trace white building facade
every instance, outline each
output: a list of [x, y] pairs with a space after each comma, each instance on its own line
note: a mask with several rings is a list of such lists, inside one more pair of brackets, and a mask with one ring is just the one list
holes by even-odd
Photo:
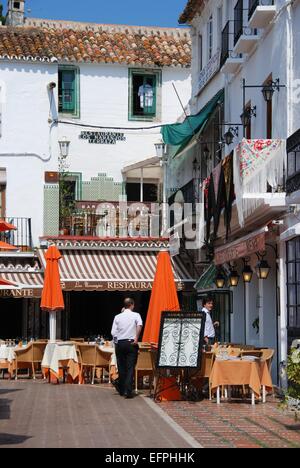
[[[57, 235], [62, 225], [59, 216], [59, 172], [64, 171], [67, 194], [76, 210], [89, 205], [80, 202], [117, 201], [125, 195], [129, 183], [129, 201], [157, 201], [161, 195], [162, 172], [156, 157], [154, 144], [160, 140], [160, 124], [175, 122], [183, 111], [174, 89], [174, 84], [184, 106], [188, 102], [191, 91], [190, 66], [190, 39], [188, 30], [166, 29], [57, 22], [24, 18], [24, 2], [8, 2], [7, 24], [0, 27], [0, 44], [1, 135], [0, 139], [1, 197], [1, 216], [11, 218], [31, 218], [32, 242], [36, 247], [40, 236]], [[61, 158], [62, 144], [67, 147], [68, 156]], [[80, 234], [69, 227], [69, 234]]]
[[[193, 115], [200, 115], [213, 97], [223, 90], [223, 104], [219, 101], [209, 116], [204, 127], [196, 129], [197, 137], [191, 134], [191, 140], [174, 158], [170, 185], [184, 191], [191, 183], [193, 196], [202, 202], [202, 189], [207, 177], [217, 177], [214, 167], [224, 166], [230, 157], [235, 161], [236, 150], [243, 139], [276, 141], [282, 150], [279, 157], [281, 176], [271, 188], [266, 182], [262, 192], [274, 192], [273, 201], [264, 198], [256, 200], [246, 215], [243, 224], [238, 217], [239, 199], [225, 197], [225, 207], [216, 191], [215, 202], [220, 218], [211, 215], [207, 249], [210, 256], [206, 260], [202, 250], [195, 255], [196, 266], [203, 272], [197, 286], [199, 301], [203, 294], [211, 293], [215, 295], [221, 326], [221, 340], [261, 347], [270, 347], [275, 350], [273, 376], [278, 383], [279, 363], [285, 361], [291, 340], [300, 336], [297, 288], [297, 227], [288, 229], [292, 224], [297, 225], [297, 208], [290, 206], [298, 201], [299, 132], [299, 55], [298, 51], [300, 2], [283, 1], [263, 1], [241, 0], [213, 1], [189, 0], [180, 21], [191, 25], [192, 45], [192, 95], [190, 103]], [[260, 279], [254, 268], [264, 259], [270, 267], [267, 279]], [[228, 279], [220, 290], [213, 284], [218, 272]], [[229, 213], [230, 225], [228, 232], [222, 217], [230, 200], [231, 206]], [[250, 282], [244, 282], [242, 274], [246, 266], [250, 266], [253, 273]], [[236, 271], [240, 277], [237, 287], [230, 287], [230, 277]], [[288, 168], [283, 169], [286, 159], [286, 153], [283, 149], [288, 144]], [[209, 263], [213, 257], [216, 268], [214, 273]], [[224, 183], [229, 191], [228, 177]], [[287, 245], [287, 238], [292, 242]]]

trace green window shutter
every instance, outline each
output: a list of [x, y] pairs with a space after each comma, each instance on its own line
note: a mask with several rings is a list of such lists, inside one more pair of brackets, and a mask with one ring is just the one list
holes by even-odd
[[75, 113], [76, 109], [76, 75], [75, 70], [62, 70], [62, 96], [61, 100], [62, 104], [62, 112]]

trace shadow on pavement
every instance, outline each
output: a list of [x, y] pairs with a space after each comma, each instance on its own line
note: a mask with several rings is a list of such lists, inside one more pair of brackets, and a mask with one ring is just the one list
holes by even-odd
[[6, 420], [10, 419], [10, 405], [12, 402], [12, 400], [4, 399], [0, 399], [0, 420]]
[[0, 446], [6, 445], [5, 446], [21, 444], [31, 438], [31, 437], [19, 435], [11, 434], [0, 433]]

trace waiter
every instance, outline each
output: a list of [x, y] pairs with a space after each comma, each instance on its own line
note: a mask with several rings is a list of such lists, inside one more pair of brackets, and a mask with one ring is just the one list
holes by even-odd
[[113, 324], [111, 333], [115, 344], [116, 344], [116, 353], [119, 376], [119, 382], [117, 388], [121, 396], [125, 396], [125, 398], [133, 398], [132, 388], [133, 389], [135, 367], [137, 362], [139, 348], [138, 343], [143, 324], [140, 314], [134, 312], [134, 300], [128, 297], [124, 302], [124, 307], [121, 313], [115, 317]]
[[202, 302], [202, 312], [205, 313], [206, 317], [205, 325], [204, 338], [205, 343], [209, 345], [213, 345], [215, 343], [215, 339], [216, 335], [215, 328], [219, 327], [219, 322], [213, 322], [211, 315], [214, 306], [214, 302], [213, 298], [208, 296], [209, 297], [204, 298]]

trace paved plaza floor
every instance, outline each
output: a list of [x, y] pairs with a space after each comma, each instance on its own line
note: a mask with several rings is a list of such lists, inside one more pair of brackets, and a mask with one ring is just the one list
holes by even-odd
[[161, 448], [190, 448], [198, 445], [192, 438], [180, 433], [175, 423], [170, 424], [169, 419], [149, 398], [139, 396], [131, 400], [127, 400], [117, 394], [114, 388], [103, 385], [52, 385], [42, 380], [32, 381], [14, 381], [0, 380], [0, 447], [29, 448]]
[[131, 400], [122, 399], [109, 385], [51, 385], [44, 381], [14, 381], [0, 380], [0, 448], [65, 448], [69, 447], [78, 448], [202, 448], [262, 448], [273, 447], [300, 448], [300, 421], [296, 421], [291, 414], [284, 413], [278, 406], [278, 401], [271, 397], [265, 405], [260, 403], [253, 407], [247, 402], [238, 402], [227, 403], [223, 401], [221, 405], [205, 400], [196, 403], [188, 402], [166, 402], [157, 404], [143, 394]]

